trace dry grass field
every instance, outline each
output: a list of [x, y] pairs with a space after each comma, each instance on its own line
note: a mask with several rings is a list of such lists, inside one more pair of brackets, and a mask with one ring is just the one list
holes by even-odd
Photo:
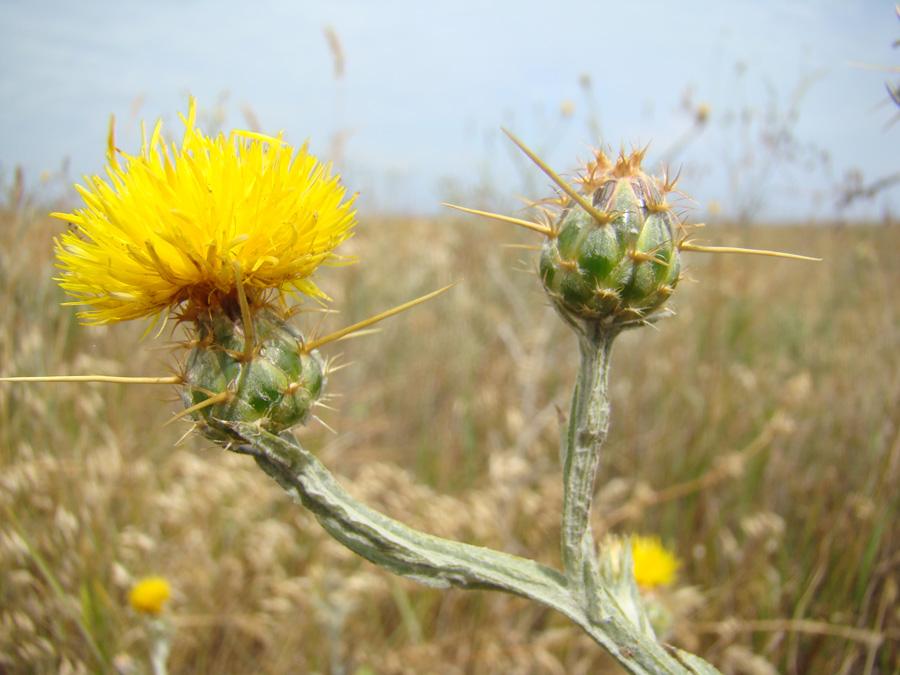
[[[668, 641], [699, 653], [726, 673], [897, 673], [900, 668], [900, 302], [900, 230], [896, 227], [708, 228], [710, 243], [779, 249], [824, 257], [822, 264], [739, 256], [686, 255], [691, 275], [675, 295], [676, 316], [619, 338], [612, 372], [613, 422], [597, 484], [594, 531], [658, 535], [682, 560], [677, 582], [656, 597], [675, 615]], [[289, 500], [247, 457], [230, 455], [193, 436], [176, 445], [187, 424], [162, 425], [181, 407], [170, 388], [96, 384], [0, 384], [0, 670], [9, 674], [148, 672], [145, 621], [128, 605], [127, 592], [137, 578], [154, 573], [168, 578], [174, 593], [166, 614], [173, 634], [169, 673], [472, 674], [476, 673], [620, 673], [596, 645], [562, 617], [518, 598], [484, 592], [437, 591], [391, 576], [332, 542], [309, 513]], [[364, 214], [346, 250], [360, 258], [353, 267], [324, 269], [321, 284], [340, 313], [326, 316], [323, 330], [337, 329], [458, 279], [465, 282], [439, 298], [389, 320], [378, 333], [328, 345], [325, 355], [349, 365], [329, 377], [334, 409], [319, 412], [332, 431], [315, 422], [298, 435], [358, 498], [417, 528], [559, 565], [559, 409], [566, 410], [577, 363], [576, 341], [547, 305], [529, 268], [533, 252], [503, 245], [536, 243], [528, 232], [458, 213], [434, 220], [367, 219]], [[0, 220], [0, 375], [90, 374], [167, 375], [175, 357], [166, 349], [169, 333], [139, 341], [143, 326], [79, 327], [54, 280], [52, 239], [61, 225], [35, 206], [7, 201]], [[307, 313], [296, 320], [314, 330], [323, 315]]]

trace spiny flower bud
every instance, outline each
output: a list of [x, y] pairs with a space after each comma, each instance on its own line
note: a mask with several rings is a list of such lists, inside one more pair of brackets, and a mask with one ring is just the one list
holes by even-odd
[[277, 433], [305, 422], [322, 393], [325, 380], [325, 365], [318, 352], [304, 350], [302, 335], [269, 309], [256, 306], [253, 313], [254, 342], [248, 350], [243, 320], [226, 311], [217, 311], [197, 321], [197, 335], [186, 357], [183, 375], [185, 383], [181, 393], [187, 407], [192, 407], [218, 397], [216, 402], [196, 410], [192, 414], [204, 434], [214, 440], [223, 441], [232, 439], [228, 423], [239, 422], [257, 423], [271, 433]]
[[665, 197], [673, 187], [644, 172], [641, 167], [644, 151], [635, 151], [626, 156], [623, 152], [614, 163], [600, 150], [586, 168], [574, 187], [585, 197], [590, 210], [571, 197], [563, 197], [563, 210], [541, 252], [539, 271], [546, 292], [560, 311], [569, 316], [583, 320], [622, 324], [644, 320], [661, 307], [672, 293], [679, 279], [681, 265], [677, 240], [682, 228]]

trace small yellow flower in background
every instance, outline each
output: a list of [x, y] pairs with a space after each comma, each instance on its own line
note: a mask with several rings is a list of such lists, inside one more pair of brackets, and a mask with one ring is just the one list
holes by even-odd
[[129, 602], [136, 611], [148, 614], [156, 615], [160, 614], [165, 604], [170, 598], [170, 587], [166, 579], [161, 577], [144, 577], [134, 585], [129, 594]]
[[669, 584], [674, 580], [680, 562], [674, 554], [662, 545], [659, 537], [631, 536], [632, 555], [634, 563], [634, 573], [637, 583], [644, 589], [650, 589]]
[[88, 323], [103, 324], [159, 315], [180, 308], [180, 317], [191, 321], [197, 314], [235, 298], [240, 277], [250, 305], [260, 305], [298, 292], [317, 299], [328, 299], [310, 278], [320, 264], [342, 260], [332, 251], [350, 236], [355, 214], [337, 175], [307, 152], [306, 144], [297, 151], [278, 137], [239, 130], [209, 138], [195, 128], [196, 101], [191, 97], [182, 147], [166, 144], [158, 122], [149, 140], [137, 157], [121, 153], [115, 146], [113, 127], [110, 131], [107, 180], [95, 175], [86, 186], [76, 186], [86, 205], [72, 214], [52, 213], [71, 225], [56, 243], [60, 286], [76, 300], [68, 304], [91, 306], [78, 315]]

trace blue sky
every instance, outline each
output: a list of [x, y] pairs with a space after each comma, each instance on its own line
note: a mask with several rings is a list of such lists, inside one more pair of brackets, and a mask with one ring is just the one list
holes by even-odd
[[[214, 111], [224, 92], [225, 129], [250, 125], [242, 111], [249, 107], [264, 132], [284, 131], [296, 145], [308, 138], [321, 159], [333, 159], [351, 191], [360, 191], [359, 211], [410, 210], [436, 214], [439, 200], [453, 197], [475, 206], [501, 204], [503, 195], [547, 196], [548, 181], [519, 157], [498, 128], [506, 125], [561, 172], [575, 167], [586, 146], [652, 143], [650, 158], [684, 166], [683, 190], [695, 198], [701, 218], [710, 210], [762, 219], [829, 219], [847, 172], [860, 172], [866, 184], [899, 170], [900, 124], [887, 128], [896, 111], [885, 103], [885, 72], [861, 68], [853, 63], [900, 65], [900, 52], [891, 49], [900, 27], [890, 0], [691, 0], [575, 1], [333, 2], [166, 0], [144, 3], [99, 0], [82, 2], [0, 0], [0, 164], [6, 181], [18, 163], [33, 184], [43, 170], [56, 170], [67, 156], [73, 178], [102, 171], [109, 114], [118, 118], [119, 146], [126, 152], [139, 148], [138, 120], [164, 118], [171, 139], [182, 136], [177, 112], [186, 110], [188, 93], [198, 96], [200, 110]], [[843, 211], [844, 216], [878, 218], [900, 208], [900, 188]], [[344, 61], [343, 76], [336, 77], [334, 56], [325, 37], [326, 26], [339, 38]], [[710, 106], [707, 123], [698, 128], [694, 114], [701, 102]]]

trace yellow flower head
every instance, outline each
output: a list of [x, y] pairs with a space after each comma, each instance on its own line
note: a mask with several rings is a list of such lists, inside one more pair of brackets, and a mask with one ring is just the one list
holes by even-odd
[[273, 298], [299, 292], [318, 299], [327, 299], [310, 278], [320, 264], [341, 260], [332, 250], [351, 234], [355, 214], [338, 177], [307, 152], [307, 144], [297, 150], [278, 138], [241, 130], [208, 138], [195, 127], [196, 101], [191, 97], [188, 117], [180, 116], [187, 130], [180, 148], [164, 141], [159, 121], [147, 143], [146, 132], [140, 156], [129, 156], [116, 149], [111, 125], [107, 179], [95, 176], [77, 188], [86, 205], [72, 214], [51, 214], [70, 223], [69, 230], [56, 241], [60, 285], [75, 301], [91, 307], [78, 315], [88, 323], [105, 324], [145, 317], [154, 317], [182, 306], [181, 316], [187, 318], [235, 298], [239, 278], [250, 303], [262, 304]]
[[133, 608], [139, 612], [156, 615], [162, 612], [163, 607], [170, 597], [170, 588], [166, 579], [159, 577], [146, 577], [138, 581], [129, 593], [129, 601]]
[[634, 573], [636, 581], [642, 588], [651, 589], [663, 585], [668, 585], [674, 580], [676, 572], [680, 565], [680, 561], [673, 553], [663, 546], [658, 537], [630, 536], [634, 565]]

